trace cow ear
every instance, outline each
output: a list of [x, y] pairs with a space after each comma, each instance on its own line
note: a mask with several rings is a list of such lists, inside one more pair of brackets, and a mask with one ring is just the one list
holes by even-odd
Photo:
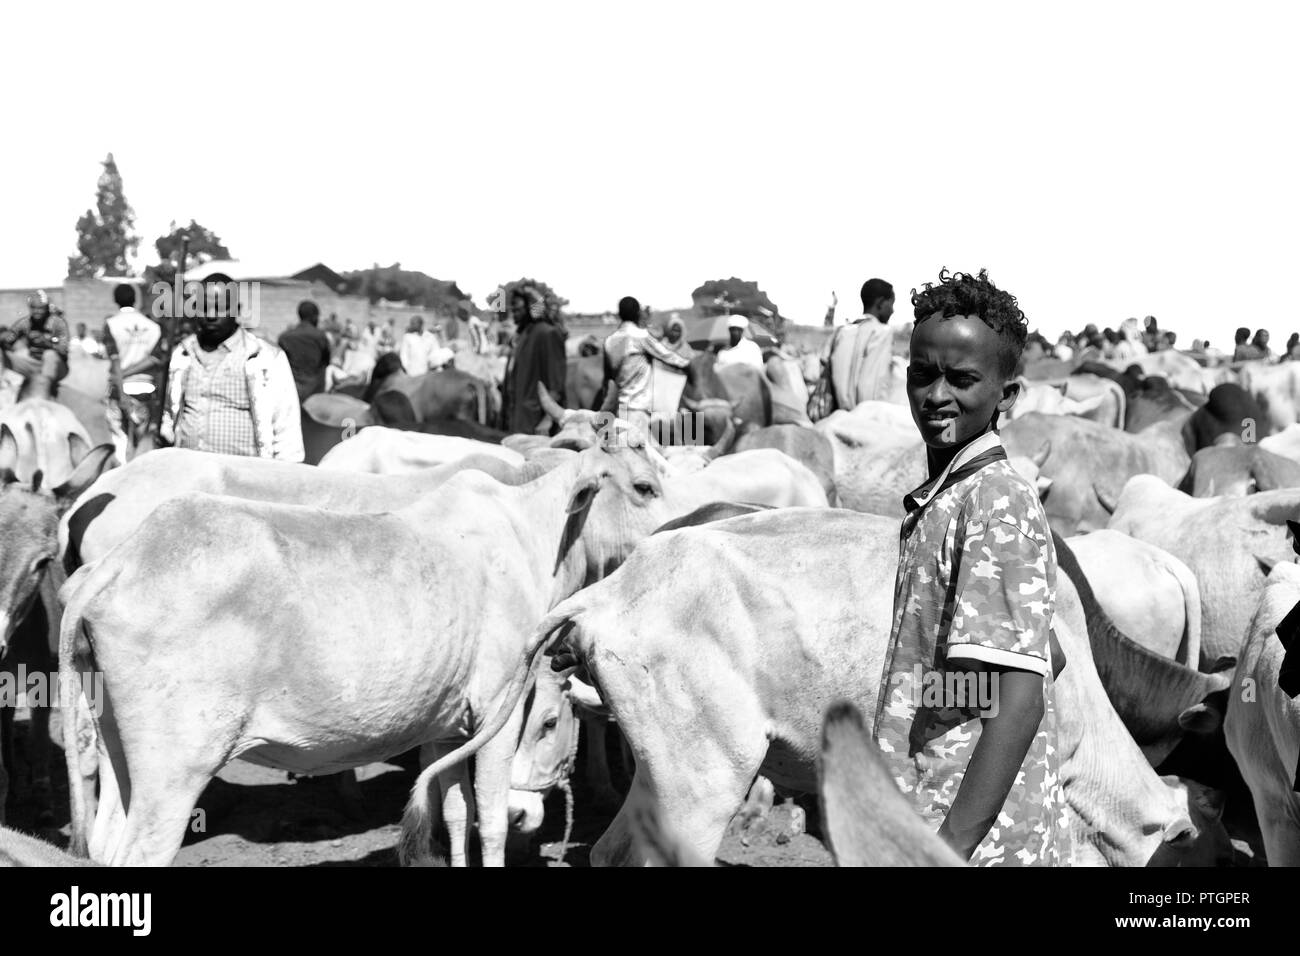
[[90, 449], [81, 459], [77, 466], [67, 480], [54, 489], [54, 495], [59, 499], [66, 502], [72, 502], [93, 483], [103, 472], [115, 464], [114, 447], [110, 444], [103, 444]]
[[573, 490], [565, 512], [570, 516], [585, 512], [589, 507], [600, 489], [601, 479], [599, 475], [590, 475], [584, 477]]
[[79, 464], [90, 451], [90, 446], [86, 439], [75, 433], [70, 432], [68, 436], [70, 459], [75, 464]]
[[16, 438], [8, 424], [0, 424], [0, 471], [7, 471], [11, 473], [17, 468], [18, 460], [18, 448]]

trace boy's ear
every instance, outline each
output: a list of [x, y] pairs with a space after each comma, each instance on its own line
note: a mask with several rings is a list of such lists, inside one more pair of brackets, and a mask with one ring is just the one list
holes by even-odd
[[1006, 381], [1003, 386], [1002, 396], [997, 405], [997, 409], [1000, 413], [1005, 414], [1010, 411], [1018, 399], [1022, 389], [1022, 384], [1018, 378], [1014, 378]]

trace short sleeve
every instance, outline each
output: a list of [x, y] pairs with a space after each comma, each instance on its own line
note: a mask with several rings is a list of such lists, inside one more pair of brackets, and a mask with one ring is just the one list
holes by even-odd
[[946, 650], [948, 660], [976, 660], [994, 666], [1031, 671], [1045, 676], [1050, 673], [1050, 629], [1053, 604], [1046, 548], [1016, 525], [998, 517], [976, 515], [965, 521], [963, 537], [959, 535], [954, 610]]

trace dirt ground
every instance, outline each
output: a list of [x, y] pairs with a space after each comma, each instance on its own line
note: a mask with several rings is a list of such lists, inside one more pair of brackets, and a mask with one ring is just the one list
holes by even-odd
[[[291, 782], [286, 774], [236, 760], [224, 769], [204, 793], [174, 866], [395, 866], [400, 817], [416, 774], [415, 764], [375, 763], [357, 770], [364, 803], [360, 816], [350, 818], [333, 786], [325, 779], [303, 778]], [[532, 844], [511, 845], [508, 861], [511, 866], [587, 866], [590, 847], [613, 818], [612, 809], [598, 810], [580, 779], [574, 779], [574, 832], [561, 859], [566, 799], [557, 791], [547, 799], [545, 823]], [[744, 830], [734, 823], [718, 856], [720, 864], [747, 866], [831, 866], [833, 861], [819, 840], [803, 832], [792, 833], [793, 806], [777, 806], [769, 817]], [[38, 835], [59, 846], [67, 846], [68, 798], [61, 751], [53, 749], [54, 826], [40, 827], [30, 795], [29, 767], [25, 757], [28, 724], [21, 713], [16, 729], [17, 772], [12, 788], [8, 826]]]
[[[286, 774], [236, 760], [224, 769], [203, 794], [174, 866], [395, 866], [400, 816], [416, 774], [415, 762], [371, 764], [357, 771], [364, 802], [358, 814], [351, 817], [328, 779], [306, 778], [290, 781]], [[815, 798], [777, 805], [768, 816], [745, 827], [733, 820], [717, 858], [720, 864], [731, 866], [832, 866], [832, 857], [815, 835], [817, 827]], [[573, 780], [574, 824], [570, 840], [561, 855], [565, 815], [565, 795], [555, 791], [547, 800], [545, 822], [532, 843], [515, 841], [506, 860], [512, 866], [587, 866], [590, 847], [611, 821], [615, 808], [597, 808], [581, 777], [583, 749], [579, 749], [579, 772]], [[26, 747], [28, 725], [21, 710], [16, 728], [17, 771], [11, 784], [8, 826], [38, 835], [61, 847], [68, 842], [68, 798], [61, 751], [53, 748], [54, 825], [40, 827], [31, 793]], [[1224, 821], [1236, 846], [1236, 865], [1257, 866], [1265, 864], [1249, 796], [1241, 790], [1230, 792]], [[627, 786], [615, 761], [615, 786]]]

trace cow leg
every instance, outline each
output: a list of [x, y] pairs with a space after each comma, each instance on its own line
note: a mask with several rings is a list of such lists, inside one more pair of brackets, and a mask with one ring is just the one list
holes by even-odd
[[131, 788], [124, 827], [111, 858], [112, 866], [168, 866], [180, 847], [190, 823], [193, 808], [218, 767], [194, 765], [182, 766], [176, 755], [150, 755], [140, 762], [144, 765], [131, 768]]
[[331, 775], [345, 815], [349, 820], [358, 821], [364, 819], [365, 813], [365, 803], [355, 769], [349, 769]]
[[[1293, 792], [1279, 793], [1279, 800], [1259, 799], [1254, 800], [1262, 840], [1264, 844], [1268, 867], [1300, 867], [1300, 794]], [[1279, 790], [1283, 788], [1265, 788], [1265, 794], [1270, 789]]]
[[[475, 806], [472, 792], [468, 760], [432, 780], [430, 799], [431, 813], [441, 812], [443, 823], [447, 830], [450, 862], [453, 867], [467, 867]], [[422, 769], [454, 750], [459, 745], [430, 742], [420, 748], [420, 765]], [[438, 823], [435, 819], [431, 825], [436, 833]]]
[[629, 726], [628, 730], [638, 756], [632, 790], [606, 833], [592, 846], [592, 865], [646, 865], [645, 853], [632, 840], [632, 819], [649, 801], [654, 800], [654, 817], [671, 830], [665, 841], [679, 845], [685, 850], [679, 856], [714, 860], [728, 824], [744, 800], [766, 753], [768, 743], [762, 731], [748, 732], [735, 721], [731, 728], [719, 728], [706, 737], [676, 734], [670, 726], [653, 727], [640, 738], [651, 742], [649, 747], [641, 745]]
[[606, 730], [608, 718], [584, 713], [582, 718], [587, 737], [586, 764], [586, 782], [593, 795], [593, 803], [598, 808], [613, 808], [620, 805], [622, 798], [613, 785], [606, 753]]
[[0, 702], [0, 825], [6, 822], [5, 806], [7, 802], [10, 784], [10, 777], [9, 768], [13, 767], [14, 754], [13, 737], [14, 710]]
[[505, 726], [475, 754], [474, 791], [483, 867], [504, 867], [506, 843], [509, 827], [509, 795], [513, 760], [523, 721], [525, 698], [521, 697]]
[[52, 825], [54, 818], [52, 803], [52, 787], [50, 777], [50, 708], [46, 706], [30, 707], [30, 729], [28, 750], [32, 785], [33, 798], [38, 811], [37, 824], [43, 827]]
[[110, 761], [105, 754], [101, 758], [99, 775], [100, 795], [92, 821], [87, 849], [91, 860], [101, 862], [110, 858], [114, 849], [120, 845], [120, 837], [126, 821], [126, 816], [118, 786], [117, 778]]

